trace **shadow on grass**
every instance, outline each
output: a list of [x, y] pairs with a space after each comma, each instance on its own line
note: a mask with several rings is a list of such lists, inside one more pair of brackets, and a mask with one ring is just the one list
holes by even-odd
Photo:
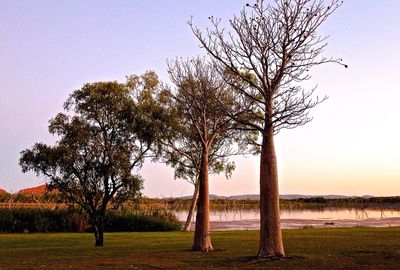
[[226, 249], [213, 249], [215, 250], [205, 252], [197, 250], [194, 250], [190, 248], [188, 249], [184, 249], [180, 251], [194, 253], [202, 254], [202, 253], [206, 254], [208, 253], [223, 252], [228, 250]]
[[288, 261], [303, 260], [306, 258], [303, 256], [287, 256], [282, 258], [278, 257], [274, 257], [270, 258], [260, 259], [255, 256], [244, 256], [246, 257], [242, 257], [243, 261], [244, 262], [248, 262], [246, 263], [250, 265], [253, 264], [261, 264], [271, 262], [283, 262]]
[[382, 251], [362, 250], [358, 250], [356, 251], [347, 253], [341, 252], [341, 254], [347, 257], [356, 258], [358, 258], [373, 257], [381, 258], [387, 260], [392, 260], [400, 258], [398, 257], [400, 256], [393, 251]]

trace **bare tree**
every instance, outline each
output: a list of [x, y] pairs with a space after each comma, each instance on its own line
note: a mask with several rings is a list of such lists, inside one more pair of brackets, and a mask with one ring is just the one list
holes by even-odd
[[[169, 126], [165, 131], [167, 151], [168, 155], [167, 159], [175, 168], [175, 176], [198, 180], [199, 189], [193, 250], [198, 251], [213, 251], [210, 235], [209, 210], [209, 173], [218, 173], [224, 171], [228, 174], [234, 169], [233, 164], [226, 162], [229, 156], [237, 153], [238, 149], [245, 150], [245, 145], [239, 144], [235, 150], [234, 143], [240, 141], [241, 131], [235, 128], [235, 124], [227, 113], [227, 108], [235, 109], [233, 100], [227, 85], [211, 65], [207, 64], [204, 59], [175, 60], [169, 63], [168, 68], [171, 80], [176, 86], [174, 90], [169, 90], [171, 104], [168, 104], [172, 116], [168, 117], [171, 122]], [[220, 106], [218, 100], [224, 101], [225, 109]]]
[[[178, 127], [180, 125], [176, 107], [172, 104], [174, 103], [172, 99], [170, 99], [165, 108], [169, 115], [168, 119], [170, 120], [164, 132], [164, 139], [162, 142], [162, 153], [161, 160], [170, 166], [174, 168], [174, 179], [181, 179], [186, 181], [194, 186], [194, 190], [186, 221], [183, 227], [183, 231], [190, 231], [191, 227], [191, 221], [195, 210], [199, 192], [199, 176], [201, 160], [201, 156], [196, 152], [198, 149], [192, 141], [188, 141], [185, 137], [186, 133], [182, 134], [184, 130]], [[169, 88], [167, 92], [171, 95]], [[165, 132], [166, 129], [169, 132]]]
[[280, 224], [278, 179], [274, 140], [274, 135], [284, 128], [294, 128], [308, 123], [312, 119], [307, 112], [326, 98], [312, 98], [315, 88], [308, 91], [301, 88], [301, 83], [310, 79], [309, 68], [327, 63], [335, 63], [345, 66], [340, 59], [323, 57], [322, 52], [327, 45], [326, 38], [318, 35], [317, 30], [326, 20], [343, 2], [336, 0], [331, 0], [327, 5], [321, 0], [275, 0], [272, 5], [266, 3], [262, 0], [257, 0], [255, 4], [246, 4], [239, 16], [235, 16], [230, 22], [231, 32], [226, 32], [220, 24], [221, 19], [209, 17], [212, 29], [207, 29], [205, 34], [190, 21], [190, 25], [194, 34], [219, 68], [219, 73], [223, 75], [226, 81], [238, 95], [237, 98], [242, 102], [246, 117], [241, 114], [231, 115], [236, 121], [246, 126], [248, 130], [254, 130], [262, 134], [260, 164], [260, 238], [258, 254], [259, 259], [285, 257]]
[[184, 223], [183, 231], [190, 231], [191, 229], [191, 227], [193, 215], [195, 211], [196, 206], [199, 194], [199, 183], [198, 178], [196, 178], [194, 184], [193, 182], [194, 188], [194, 190], [193, 195], [191, 200], [191, 204], [190, 204], [188, 213], [185, 224]]
[[[182, 231], [190, 231], [193, 217], [198, 199], [200, 186], [199, 177], [201, 169], [201, 152], [198, 150], [202, 148], [198, 141], [194, 141], [190, 137], [193, 135], [186, 129], [176, 127], [181, 124], [175, 122], [169, 129], [173, 132], [168, 132], [168, 134], [163, 142], [163, 161], [174, 168], [174, 177], [177, 179], [181, 179], [186, 181], [194, 186], [193, 194], [189, 208], [187, 218]], [[227, 157], [234, 153], [231, 148], [223, 148], [218, 150], [218, 156], [215, 155], [217, 151], [212, 151], [209, 158], [209, 174], [219, 174], [224, 171], [226, 178], [230, 178], [235, 166], [233, 162], [228, 162]], [[170, 115], [169, 120], [175, 119], [179, 121], [181, 120], [176, 109], [180, 107], [169, 104]], [[229, 150], [225, 152], [220, 150]]]

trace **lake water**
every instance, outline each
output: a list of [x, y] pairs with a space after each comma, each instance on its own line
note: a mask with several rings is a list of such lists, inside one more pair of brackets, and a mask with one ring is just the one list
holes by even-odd
[[[285, 209], [281, 209], [281, 224], [283, 228], [325, 227], [343, 227], [366, 226], [376, 227], [391, 226], [400, 226], [400, 210], [355, 209], [335, 208], [327, 208], [323, 209], [312, 210], [306, 209], [297, 209], [293, 210]], [[236, 210], [232, 210], [210, 211], [211, 229], [216, 230], [251, 229], [257, 229], [259, 226], [259, 211], [254, 209], [240, 209]], [[187, 211], [177, 211], [178, 220], [185, 221], [187, 216]]]

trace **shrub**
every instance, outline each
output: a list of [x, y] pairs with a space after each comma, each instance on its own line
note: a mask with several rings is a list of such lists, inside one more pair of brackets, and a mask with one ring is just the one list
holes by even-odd
[[[86, 216], [75, 209], [52, 209], [30, 208], [0, 208], [0, 232], [5, 233], [42, 232], [40, 233], [55, 232], [82, 232], [91, 230]], [[113, 232], [130, 231], [164, 231], [179, 230], [180, 224], [176, 217], [169, 212], [163, 213], [145, 214], [137, 211], [121, 210], [116, 210], [107, 212], [105, 219], [105, 231]]]
[[180, 229], [180, 223], [174, 215], [172, 219], [170, 215], [164, 215], [159, 213], [155, 214], [146, 214], [138, 212], [134, 212], [127, 210], [122, 210], [118, 211], [111, 211], [106, 214], [105, 221], [105, 231], [111, 232], [126, 231], [171, 231]]

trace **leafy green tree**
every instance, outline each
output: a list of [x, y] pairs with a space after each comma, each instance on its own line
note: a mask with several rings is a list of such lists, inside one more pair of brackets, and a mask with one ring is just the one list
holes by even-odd
[[37, 142], [31, 149], [27, 149], [21, 152], [20, 164], [23, 172], [33, 171], [38, 175], [45, 176], [49, 181], [49, 187], [58, 189], [68, 199], [71, 204], [79, 206], [88, 216], [94, 232], [96, 246], [103, 246], [104, 216], [111, 200], [115, 202], [122, 202], [121, 198], [136, 197], [140, 196], [143, 180], [140, 175], [134, 173], [135, 169], [140, 168], [144, 160], [151, 152], [154, 143], [157, 139], [158, 129], [161, 120], [157, 116], [157, 112], [153, 110], [152, 98], [153, 92], [159, 82], [154, 72], [148, 72], [141, 76], [130, 76], [127, 85], [115, 82], [101, 82], [85, 84], [82, 88], [73, 92], [65, 104], [65, 113], [60, 113], [50, 121], [49, 128], [50, 133], [58, 136], [59, 140], [52, 146]]
[[292, 129], [310, 122], [309, 111], [325, 99], [313, 98], [314, 88], [308, 91], [302, 88], [301, 83], [310, 79], [309, 69], [325, 63], [335, 63], [348, 67], [339, 59], [322, 57], [323, 50], [326, 46], [326, 37], [321, 37], [316, 31], [341, 4], [342, 0], [330, 0], [327, 5], [321, 0], [276, 0], [269, 4], [262, 0], [258, 0], [253, 4], [247, 4], [240, 14], [229, 21], [232, 31], [228, 32], [220, 24], [220, 19], [213, 17], [209, 17], [212, 27], [203, 34], [190, 20], [190, 25], [194, 34], [210, 56], [225, 80], [231, 87], [246, 113], [245, 117], [241, 114], [232, 115], [232, 119], [242, 124], [250, 131], [257, 131], [261, 136], [261, 141], [257, 142], [261, 148], [260, 157], [260, 238], [258, 255], [260, 259], [285, 257], [280, 224], [277, 164], [274, 142], [274, 135], [284, 128]]

